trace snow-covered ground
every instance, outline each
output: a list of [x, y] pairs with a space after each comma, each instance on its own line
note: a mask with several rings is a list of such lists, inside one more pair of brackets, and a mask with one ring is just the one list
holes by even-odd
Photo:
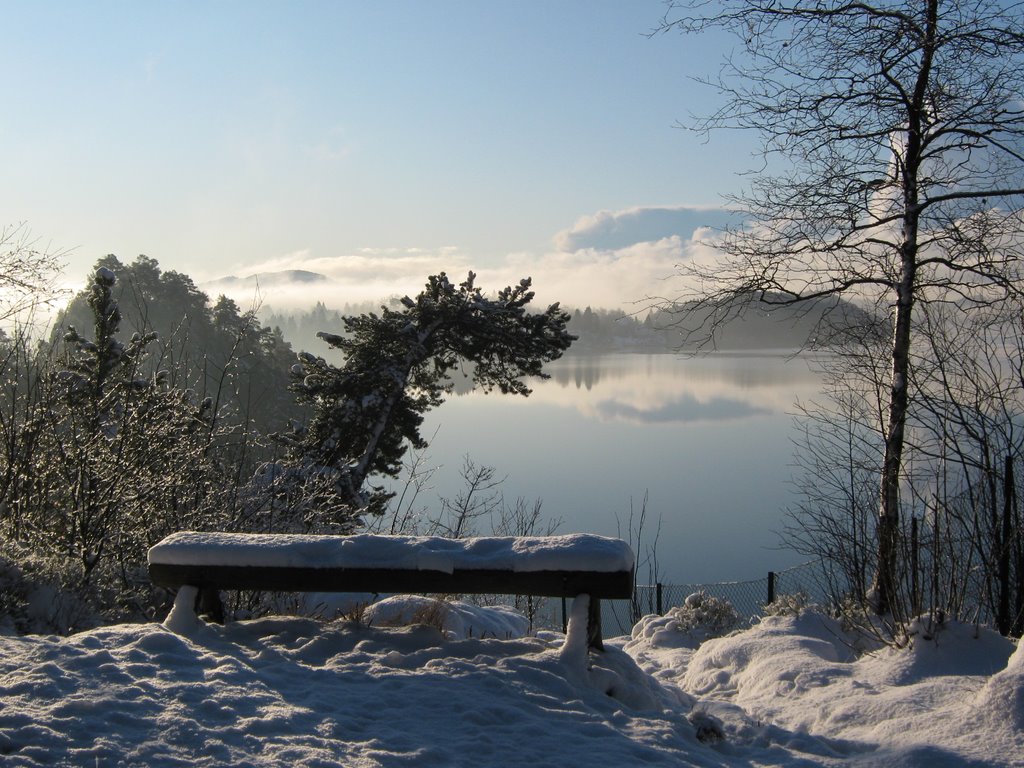
[[[963, 766], [1024, 765], [1024, 652], [994, 633], [959, 624], [917, 636], [911, 648], [856, 655], [839, 624], [816, 613], [767, 618], [752, 628], [699, 645], [668, 617], [647, 617], [632, 635], [609, 642], [606, 653], [587, 656], [579, 636], [514, 637], [524, 626], [506, 611], [459, 606], [448, 613], [402, 599], [365, 612], [360, 623], [282, 617], [236, 622], [224, 627], [192, 623], [111, 626], [64, 638], [0, 636], [0, 764], [94, 766], [638, 766]], [[413, 616], [429, 624], [387, 628]]]

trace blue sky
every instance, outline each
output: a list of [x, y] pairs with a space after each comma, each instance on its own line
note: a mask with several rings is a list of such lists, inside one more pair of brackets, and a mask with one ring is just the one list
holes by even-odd
[[721, 40], [647, 35], [664, 13], [661, 0], [512, 2], [338, 2], [2, 3], [6, 42], [0, 48], [0, 79], [6, 99], [0, 122], [0, 221], [26, 222], [36, 237], [68, 253], [68, 277], [79, 281], [97, 257], [113, 252], [127, 262], [142, 252], [202, 282], [223, 275], [303, 267], [328, 274], [346, 299], [413, 289], [432, 271], [477, 269], [485, 287], [531, 273], [543, 299], [600, 305], [628, 302], [661, 286], [643, 287], [684, 258], [695, 226], [718, 223], [712, 211], [749, 163], [749, 149], [734, 136], [715, 136], [709, 144], [674, 125], [714, 96], [687, 78], [712, 73], [724, 50]]

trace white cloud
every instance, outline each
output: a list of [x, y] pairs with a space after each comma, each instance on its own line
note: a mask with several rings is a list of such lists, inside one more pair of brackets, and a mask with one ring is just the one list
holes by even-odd
[[619, 250], [643, 242], [656, 242], [675, 236], [690, 240], [695, 231], [702, 228], [724, 226], [730, 219], [730, 211], [720, 207], [666, 206], [632, 207], [616, 211], [603, 210], [594, 214], [581, 217], [572, 227], [555, 235], [554, 240], [555, 246], [562, 251], [574, 251], [586, 248], [595, 248], [603, 250]]
[[679, 264], [689, 260], [706, 249], [693, 241], [674, 236], [657, 241], [641, 243], [617, 250], [581, 249], [569, 252], [559, 251], [539, 255], [519, 254], [509, 256], [500, 267], [480, 271], [481, 285], [505, 285], [524, 276], [532, 276], [539, 301], [546, 303], [557, 301], [570, 306], [618, 307], [633, 308], [646, 297], [665, 292], [664, 283], [675, 275]]
[[[462, 280], [470, 269], [478, 274], [477, 284], [489, 293], [531, 276], [539, 305], [559, 302], [565, 306], [639, 309], [647, 297], [678, 295], [677, 276], [679, 264], [716, 258], [713, 251], [700, 240], [711, 232], [694, 224], [702, 214], [725, 216], [721, 209], [679, 209], [663, 209], [675, 212], [674, 222], [691, 221], [687, 235], [673, 234], [660, 238], [631, 242], [619, 248], [584, 247], [568, 249], [564, 247], [542, 253], [516, 252], [497, 259], [477, 259], [455, 246], [435, 248], [364, 248], [352, 253], [334, 256], [317, 256], [307, 250], [299, 250], [236, 272], [240, 277], [302, 269], [326, 276], [326, 281], [290, 285], [268, 280], [261, 284], [261, 303], [277, 308], [307, 309], [320, 300], [330, 307], [341, 307], [346, 303], [382, 300], [391, 296], [418, 293], [428, 276], [443, 271], [455, 280]], [[636, 222], [645, 217], [638, 208], [627, 212], [594, 214], [592, 227], [582, 220], [558, 237], [563, 247], [575, 240], [584, 241], [583, 232], [607, 229], [608, 218]], [[252, 303], [252, 287], [210, 286], [210, 293], [227, 292], [240, 302]]]
[[[437, 249], [362, 249], [355, 253], [332, 256], [315, 256], [307, 249], [299, 250], [253, 265], [235, 270], [235, 277], [265, 276], [259, 283], [258, 297], [251, 280], [243, 284], [229, 285], [213, 281], [202, 285], [211, 294], [225, 293], [246, 306], [254, 301], [278, 309], [310, 309], [318, 300], [333, 308], [350, 303], [382, 300], [394, 295], [414, 294], [422, 288], [427, 276], [444, 271], [457, 278], [469, 269], [466, 256], [454, 248], [446, 247]], [[327, 279], [315, 283], [282, 281], [269, 276], [293, 270], [301, 270], [322, 275]]]

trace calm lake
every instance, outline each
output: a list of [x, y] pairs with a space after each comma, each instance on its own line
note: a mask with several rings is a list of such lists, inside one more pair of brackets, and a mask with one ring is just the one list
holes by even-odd
[[[505, 499], [542, 499], [545, 516], [563, 519], [558, 533], [583, 532], [617, 535], [617, 514], [625, 531], [631, 503], [638, 514], [646, 491], [648, 498], [648, 540], [661, 522], [658, 557], [661, 582], [692, 583], [751, 579], [803, 562], [802, 556], [780, 548], [776, 532], [781, 528], [784, 510], [793, 498], [790, 486], [794, 403], [817, 397], [821, 381], [805, 359], [785, 355], [719, 354], [698, 357], [627, 354], [565, 358], [546, 367], [552, 379], [536, 383], [530, 398], [478, 393], [455, 395], [428, 416], [422, 433], [430, 440], [429, 463], [441, 466], [431, 481], [435, 494], [452, 497], [462, 485], [458, 474], [464, 456], [497, 469]], [[484, 521], [479, 532], [490, 533]]]

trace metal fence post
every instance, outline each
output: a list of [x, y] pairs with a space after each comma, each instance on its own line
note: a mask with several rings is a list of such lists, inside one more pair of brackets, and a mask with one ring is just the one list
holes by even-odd
[[776, 583], [776, 573], [771, 570], [768, 574], [768, 581], [767, 600], [766, 605], [770, 605], [775, 601]]
[[656, 603], [657, 611], [656, 611], [658, 615], [663, 615], [663, 586], [661, 582], [656, 582]]

